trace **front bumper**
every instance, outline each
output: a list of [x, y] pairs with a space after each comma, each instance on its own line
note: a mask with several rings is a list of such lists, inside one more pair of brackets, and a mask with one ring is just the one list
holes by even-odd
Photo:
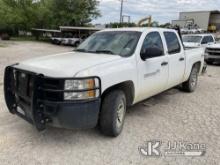
[[[93, 128], [97, 125], [99, 114], [101, 101], [100, 97], [93, 99], [88, 100], [74, 101], [54, 100], [55, 93], [50, 93], [45, 94], [42, 88], [43, 88], [42, 83], [43, 84], [46, 78], [42, 75], [37, 75], [37, 74], [25, 71], [22, 71], [10, 66], [6, 68], [5, 72], [4, 87], [4, 91], [6, 103], [9, 110], [12, 114], [15, 114], [32, 124], [35, 125], [38, 130], [44, 130], [48, 126], [71, 129], [82, 129]], [[29, 94], [29, 97], [22, 92], [19, 91], [19, 87], [17, 87], [18, 80], [15, 78], [16, 72], [21, 72], [31, 76], [31, 78], [28, 78], [28, 83], [32, 78], [33, 83], [31, 89], [26, 89]], [[45, 95], [51, 96], [52, 100], [47, 99]], [[52, 89], [51, 92], [55, 92]], [[55, 96], [59, 98], [59, 95]], [[23, 82], [26, 83], [26, 81]]]
[[218, 55], [207, 55], [205, 58], [206, 61], [214, 61], [212, 62], [216, 61], [214, 62], [220, 62], [220, 56]]
[[45, 102], [41, 105], [43, 105], [45, 115], [49, 118], [45, 120], [46, 124], [47, 124], [54, 127], [72, 129], [82, 129], [93, 128], [97, 125], [100, 107], [100, 99], [96, 99], [96, 100], [85, 102], [75, 102], [65, 103]]

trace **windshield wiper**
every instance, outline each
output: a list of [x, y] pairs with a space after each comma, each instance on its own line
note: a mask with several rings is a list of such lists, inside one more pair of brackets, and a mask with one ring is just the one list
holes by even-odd
[[73, 51], [88, 53], [99, 53], [110, 54], [115, 55], [113, 54], [115, 53], [110, 50], [99, 50], [93, 51], [89, 51], [85, 49], [77, 49]]
[[82, 52], [87, 52], [86, 49], [76, 49], [73, 51]]
[[114, 55], [114, 54], [115, 53], [110, 50], [97, 50], [94, 52], [99, 53], [111, 54]]
[[77, 52], [90, 53], [96, 53], [96, 51], [91, 51], [84, 49], [75, 49], [77, 50], [73, 50]]

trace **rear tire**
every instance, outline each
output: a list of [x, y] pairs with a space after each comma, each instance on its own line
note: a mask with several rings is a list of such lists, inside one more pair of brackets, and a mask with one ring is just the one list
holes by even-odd
[[116, 90], [107, 94], [104, 99], [102, 105], [100, 117], [100, 130], [104, 135], [113, 137], [117, 137], [121, 133], [123, 128], [126, 111], [126, 98], [124, 92], [120, 90]]
[[182, 84], [182, 87], [184, 91], [189, 92], [194, 92], [196, 89], [198, 83], [199, 67], [196, 65], [194, 65], [191, 71], [191, 72], [190, 76], [188, 80]]
[[204, 62], [204, 65], [202, 70], [202, 74], [205, 74], [207, 71], [207, 62]]

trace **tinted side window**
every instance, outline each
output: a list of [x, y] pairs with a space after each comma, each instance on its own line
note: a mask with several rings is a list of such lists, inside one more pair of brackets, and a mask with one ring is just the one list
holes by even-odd
[[209, 43], [209, 37], [205, 36], [202, 41], [202, 44], [206, 44]]
[[214, 41], [213, 37], [211, 36], [209, 36], [209, 43], [213, 43]]
[[162, 51], [163, 53], [162, 55], [161, 53], [161, 56], [164, 55], [164, 51], [163, 44], [160, 34], [157, 32], [152, 32], [148, 34], [145, 39], [143, 44], [141, 52], [142, 52], [147, 49], [150, 48], [156, 48]]
[[181, 48], [177, 35], [173, 32], [164, 32], [164, 34], [166, 41], [168, 49], [168, 53], [171, 54], [175, 54], [181, 52]]

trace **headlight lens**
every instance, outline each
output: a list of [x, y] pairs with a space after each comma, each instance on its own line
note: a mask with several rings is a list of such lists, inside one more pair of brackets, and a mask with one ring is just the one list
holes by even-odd
[[99, 92], [100, 94], [99, 88], [100, 86], [98, 78], [94, 78], [90, 79], [74, 80], [65, 80], [65, 84], [64, 87], [66, 91], [64, 94], [64, 100], [82, 100], [95, 98], [99, 97]]

